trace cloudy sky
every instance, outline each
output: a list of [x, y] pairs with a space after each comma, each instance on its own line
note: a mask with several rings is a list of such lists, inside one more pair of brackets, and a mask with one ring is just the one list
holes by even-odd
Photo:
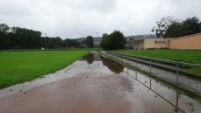
[[197, 16], [201, 20], [201, 5], [201, 0], [0, 0], [0, 23], [5, 23], [11, 27], [15, 26], [42, 31], [43, 35], [47, 34], [47, 36], [59, 36], [64, 39], [66, 38], [70, 38], [85, 37], [89, 35], [96, 37], [98, 31], [98, 36], [102, 36], [103, 33], [110, 33], [115, 30], [119, 30], [124, 33], [125, 36], [134, 35], [148, 34], [152, 33], [151, 29], [161, 17], [171, 16], [177, 19], [183, 20], [189, 17]]

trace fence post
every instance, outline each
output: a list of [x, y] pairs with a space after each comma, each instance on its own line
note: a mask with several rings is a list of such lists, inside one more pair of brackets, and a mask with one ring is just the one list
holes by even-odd
[[176, 69], [177, 79], [177, 85], [179, 82], [179, 63], [177, 61], [176, 65]]

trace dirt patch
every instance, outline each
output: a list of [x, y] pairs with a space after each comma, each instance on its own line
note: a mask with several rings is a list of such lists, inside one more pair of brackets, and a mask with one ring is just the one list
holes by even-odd
[[35, 113], [42, 113], [46, 112], [51, 113], [109, 113], [133, 113], [134, 108], [138, 107], [138, 111], [140, 106], [140, 105], [135, 106], [133, 103], [125, 98], [126, 93], [132, 92], [132, 85], [130, 81], [126, 78], [120, 75], [99, 75], [95, 73], [82, 73], [66, 79], [51, 83], [44, 85], [40, 87], [37, 87], [27, 92], [23, 92], [0, 99], [0, 112], [18, 113], [18, 112], [22, 113], [26, 113], [30, 112]]

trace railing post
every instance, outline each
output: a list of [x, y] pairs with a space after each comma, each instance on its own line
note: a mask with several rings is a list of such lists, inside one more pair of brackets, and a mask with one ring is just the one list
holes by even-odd
[[179, 63], [177, 61], [176, 65], [176, 69], [177, 79], [177, 85], [179, 82]]
[[152, 61], [150, 58], [150, 72], [151, 74], [152, 63], [151, 65]]

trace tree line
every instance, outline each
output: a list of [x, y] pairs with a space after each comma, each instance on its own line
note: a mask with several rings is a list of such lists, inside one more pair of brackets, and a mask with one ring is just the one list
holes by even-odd
[[173, 19], [173, 18], [169, 16], [167, 17], [162, 17], [158, 22], [157, 20], [156, 24], [157, 25], [152, 28], [152, 32], [156, 32], [155, 33], [157, 37], [172, 38], [180, 37], [194, 34], [199, 33], [201, 33], [201, 23], [198, 17], [196, 17], [186, 18], [185, 20]]
[[17, 27], [11, 27], [11, 29], [8, 25], [4, 24], [0, 24], [0, 49], [24, 49], [37, 48], [39, 45], [40, 47], [41, 32], [28, 29]]
[[93, 48], [93, 38], [92, 36], [88, 36], [86, 39], [86, 41], [79, 42], [78, 40], [74, 39], [64, 39], [64, 40], [59, 37], [51, 37], [43, 36], [42, 38], [42, 32], [30, 29], [17, 27], [10, 27], [6, 24], [5, 23], [1, 23], [0, 26], [0, 50], [15, 49], [38, 49], [42, 48], [55, 49], [73, 48], [77, 48], [86, 47]]

